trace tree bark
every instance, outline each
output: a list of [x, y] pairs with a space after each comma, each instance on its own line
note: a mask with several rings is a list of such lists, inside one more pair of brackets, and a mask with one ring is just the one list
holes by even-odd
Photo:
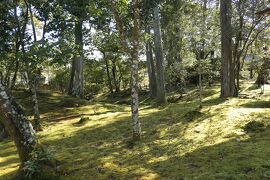
[[17, 13], [17, 3], [16, 6], [14, 8], [14, 12], [15, 20], [17, 24], [17, 28], [15, 38], [15, 71], [9, 88], [10, 89], [12, 90], [14, 87], [16, 82], [18, 70], [19, 70], [19, 56], [20, 40], [20, 36], [21, 32], [20, 30], [20, 26]]
[[4, 125], [9, 134], [13, 139], [17, 148], [19, 156], [21, 162], [21, 166], [23, 166], [25, 162], [29, 160], [31, 157], [31, 153], [37, 143], [37, 138], [36, 140], [35, 132], [31, 124], [23, 113], [22, 109], [9, 95], [6, 91], [5, 87], [0, 83], [0, 111], [1, 121]]
[[6, 138], [7, 138], [8, 135], [4, 126], [1, 122], [0, 120], [0, 141], [1, 141]]
[[221, 97], [230, 97], [234, 96], [235, 85], [234, 68], [232, 56], [232, 31], [231, 20], [232, 14], [231, 16], [232, 11], [231, 0], [221, 0], [220, 5], [220, 11], [221, 31]]
[[[155, 98], [157, 94], [157, 86], [156, 73], [154, 61], [153, 57], [152, 46], [150, 41], [149, 39], [146, 43], [146, 54], [147, 64], [148, 72], [149, 84], [150, 94], [152, 98]], [[150, 28], [148, 27], [146, 27], [146, 33], [150, 34]]]
[[113, 90], [113, 89], [111, 77], [109, 69], [109, 65], [108, 60], [106, 56], [106, 54], [107, 53], [103, 52], [102, 51], [104, 62], [105, 60], [106, 70], [108, 81], [109, 88], [111, 93], [115, 92]]
[[[74, 75], [72, 85], [73, 83], [72, 90], [72, 95], [76, 97], [83, 98], [84, 96], [84, 88], [83, 65], [83, 35], [82, 31], [83, 25], [83, 21], [82, 19], [78, 19], [78, 20], [75, 24], [75, 43], [78, 49], [78, 50], [75, 56], [73, 64], [74, 67], [72, 67], [74, 71]], [[71, 74], [72, 76], [72, 73]]]
[[131, 92], [132, 105], [131, 109], [132, 113], [133, 131], [133, 140], [136, 141], [140, 140], [141, 136], [141, 128], [139, 118], [139, 104], [138, 81], [139, 77], [138, 73], [139, 57], [139, 48], [140, 28], [140, 17], [139, 0], [135, 0], [134, 11], [134, 20], [133, 25], [134, 23], [133, 32], [133, 45], [131, 57], [132, 57], [131, 64]]
[[[32, 70], [31, 75], [28, 70], [28, 74], [30, 78], [31, 76], [29, 83], [30, 83], [29, 86], [32, 94], [32, 98], [34, 114], [34, 128], [36, 131], [40, 131], [41, 130], [40, 117], [38, 101], [37, 94], [37, 88], [39, 81], [39, 76], [41, 73], [38, 69], [38, 74]], [[34, 40], [34, 42], [37, 42], [37, 38], [34, 21], [33, 19], [33, 15], [32, 11], [31, 4], [29, 4], [30, 19], [31, 19], [32, 28]]]
[[120, 92], [120, 84], [117, 79], [117, 71], [116, 62], [116, 58], [113, 58], [112, 61], [112, 68], [113, 80], [115, 88], [115, 92]]
[[32, 75], [35, 77], [32, 77], [32, 81], [30, 83], [32, 95], [32, 99], [34, 112], [34, 128], [36, 131], [40, 131], [41, 130], [40, 117], [38, 101], [37, 94], [37, 88], [39, 79], [38, 75], [34, 74], [36, 75]]
[[70, 78], [68, 90], [68, 95], [72, 95], [73, 88], [73, 84], [75, 71], [75, 57], [72, 61], [72, 63], [70, 71]]
[[154, 31], [155, 37], [154, 35], [155, 47], [156, 62], [157, 72], [157, 101], [159, 104], [163, 104], [166, 103], [165, 81], [164, 78], [164, 69], [163, 65], [164, 61], [164, 57], [162, 41], [161, 29], [160, 25], [159, 8], [157, 5], [154, 9]]
[[116, 1], [112, 1], [112, 11], [113, 11], [116, 22], [116, 24], [121, 41], [122, 46], [131, 59], [130, 63], [131, 65], [131, 113], [132, 125], [133, 137], [133, 141], [139, 141], [141, 137], [141, 128], [139, 118], [139, 105], [138, 84], [138, 70], [139, 58], [140, 26], [140, 0], [134, 0], [133, 5], [133, 9], [134, 13], [133, 13], [132, 44], [131, 42], [132, 47], [129, 47], [127, 40], [128, 39], [124, 30], [124, 25], [119, 13], [119, 12], [116, 6]]

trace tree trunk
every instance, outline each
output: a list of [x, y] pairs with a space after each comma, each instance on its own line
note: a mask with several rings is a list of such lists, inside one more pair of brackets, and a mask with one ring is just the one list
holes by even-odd
[[133, 131], [133, 140], [136, 141], [140, 140], [141, 136], [141, 128], [139, 118], [139, 102], [138, 87], [138, 83], [139, 75], [138, 77], [139, 53], [139, 39], [140, 25], [139, 20], [140, 22], [139, 13], [139, 2], [140, 1], [136, 0], [134, 11], [134, 18], [133, 37], [133, 48], [131, 52], [131, 59], [132, 57], [131, 64], [131, 96], [132, 104], [131, 109], [132, 113]]
[[0, 141], [1, 141], [6, 138], [7, 138], [8, 135], [4, 126], [1, 122], [0, 120]]
[[18, 71], [19, 69], [19, 63], [18, 58], [16, 58], [15, 69], [14, 74], [10, 85], [10, 89], [11, 91], [14, 87], [16, 83]]
[[37, 88], [39, 79], [38, 75], [35, 74], [33, 78], [32, 76], [32, 81], [30, 83], [32, 95], [32, 99], [34, 110], [34, 128], [36, 131], [40, 131], [41, 130], [40, 117], [38, 101], [37, 94]]
[[202, 106], [202, 62], [201, 62], [203, 58], [204, 60], [204, 53], [202, 50], [201, 53], [198, 62], [199, 60], [199, 107], [201, 110]]
[[253, 79], [253, 69], [251, 67], [250, 72], [250, 79]]
[[31, 124], [23, 113], [22, 109], [9, 95], [6, 91], [5, 87], [0, 83], [0, 112], [1, 120], [9, 134], [13, 139], [17, 148], [19, 155], [20, 160], [23, 166], [25, 162], [29, 160], [31, 157], [31, 153], [37, 143], [37, 139], [36, 138], [35, 133]]
[[83, 67], [83, 36], [82, 32], [83, 22], [81, 19], [77, 19], [79, 20], [75, 23], [75, 44], [77, 45], [78, 49], [78, 50], [75, 56], [73, 64], [74, 72], [72, 92], [72, 95], [76, 97], [83, 98], [84, 96], [84, 87]]
[[73, 84], [75, 71], [75, 57], [72, 61], [72, 63], [70, 71], [70, 78], [68, 90], [68, 95], [72, 95], [73, 88]]
[[127, 42], [127, 38], [126, 33], [124, 29], [124, 25], [116, 6], [116, 1], [112, 1], [112, 10], [114, 14], [118, 31], [121, 41], [122, 46], [131, 59], [131, 113], [132, 125], [133, 137], [133, 141], [137, 141], [140, 140], [141, 136], [141, 128], [139, 118], [139, 105], [138, 84], [138, 75], [139, 53], [140, 31], [140, 0], [134, 0], [133, 7], [134, 14], [133, 19], [132, 40], [132, 44], [131, 42], [132, 47], [129, 47], [128, 43]]
[[232, 60], [232, 35], [231, 16], [232, 18], [231, 12], [232, 14], [231, 0], [221, 0], [220, 5], [220, 10], [221, 30], [221, 97], [232, 97], [234, 94], [235, 84], [234, 79], [235, 81], [234, 74], [234, 68]]
[[19, 52], [20, 44], [20, 40], [19, 40], [21, 32], [20, 30], [20, 26], [17, 14], [17, 3], [14, 9], [14, 11], [15, 19], [17, 24], [17, 28], [15, 38], [15, 64], [16, 62], [15, 67], [15, 71], [9, 88], [11, 91], [14, 87], [16, 82], [18, 70], [19, 68]]
[[[49, 178], [53, 178], [52, 169], [54, 166], [54, 162], [48, 158], [45, 150], [41, 144], [39, 144], [34, 130], [31, 123], [28, 120], [24, 114], [22, 109], [16, 102], [7, 92], [5, 87], [0, 83], [0, 123], [3, 123], [8, 133], [15, 143], [21, 164], [20, 165], [19, 172], [15, 179], [45, 179], [47, 178], [42, 178], [44, 173]], [[25, 169], [26, 162], [30, 161], [34, 162], [36, 167], [40, 167], [39, 172], [37, 171], [33, 172], [33, 170], [27, 168]], [[34, 150], [36, 153], [33, 159], [33, 154]]]
[[116, 61], [115, 57], [112, 61], [112, 68], [113, 80], [115, 88], [115, 92], [120, 92], [120, 88], [117, 78], [117, 71], [116, 62], [114, 61]]
[[[32, 69], [32, 71], [30, 74], [28, 70], [28, 72], [29, 78], [30, 76], [29, 86], [32, 94], [32, 98], [34, 113], [34, 128], [36, 131], [40, 131], [41, 130], [40, 117], [38, 102], [37, 93], [37, 88], [39, 80], [39, 74], [36, 74]], [[33, 19], [33, 15], [32, 11], [31, 4], [29, 4], [30, 19], [31, 21], [33, 34], [34, 40], [34, 42], [37, 42], [37, 38], [34, 21]], [[38, 73], [42, 74], [39, 72], [38, 72]]]
[[[156, 97], [157, 93], [157, 84], [155, 66], [153, 56], [152, 48], [150, 40], [149, 39], [146, 43], [146, 52], [147, 66], [148, 70], [149, 84], [150, 93], [151, 97]], [[150, 34], [150, 28], [148, 27], [146, 27], [146, 33]]]
[[159, 12], [159, 8], [157, 5], [154, 10], [154, 31], [155, 37], [154, 35], [155, 47], [156, 62], [157, 70], [157, 101], [159, 104], [163, 104], [166, 103], [165, 81], [164, 78], [164, 70], [163, 66], [164, 60], [164, 56], [163, 49], [161, 32], [160, 21]]
[[115, 92], [113, 90], [112, 82], [109, 69], [109, 65], [107, 57], [106, 58], [106, 53], [105, 52], [101, 52], [103, 53], [103, 57], [105, 62], [106, 67], [106, 71], [107, 75], [109, 88], [111, 93]]

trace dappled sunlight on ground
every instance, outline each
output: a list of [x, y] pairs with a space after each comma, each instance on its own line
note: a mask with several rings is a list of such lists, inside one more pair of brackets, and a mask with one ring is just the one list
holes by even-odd
[[[42, 143], [47, 146], [59, 162], [58, 173], [65, 179], [117, 179], [121, 178], [126, 179], [134, 178], [143, 179], [174, 178], [179, 179], [184, 178], [191, 179], [195, 178], [202, 179], [243, 179], [247, 178], [258, 179], [265, 178], [270, 171], [269, 147], [270, 131], [268, 126], [265, 131], [255, 134], [244, 132], [243, 127], [251, 121], [259, 121], [269, 126], [268, 117], [270, 113], [270, 86], [265, 86], [265, 95], [260, 95], [260, 89], [253, 88], [251, 83], [246, 83], [239, 98], [223, 99], [219, 97], [218, 85], [204, 91], [204, 108], [198, 112], [197, 90], [186, 96], [178, 102], [161, 107], [153, 107], [149, 104], [140, 106], [140, 113], [142, 128], [142, 140], [134, 145], [130, 140], [131, 132], [130, 107], [126, 105], [118, 105], [110, 103], [90, 103], [62, 96], [56, 93], [41, 95], [41, 108], [44, 130], [38, 134]], [[9, 141], [0, 142], [1, 151], [0, 156], [0, 179], [8, 177], [15, 173], [18, 167], [18, 159], [13, 143]], [[81, 117], [89, 118], [84, 124], [78, 124]], [[19, 92], [18, 97], [24, 97]], [[26, 103], [26, 108], [30, 106]]]

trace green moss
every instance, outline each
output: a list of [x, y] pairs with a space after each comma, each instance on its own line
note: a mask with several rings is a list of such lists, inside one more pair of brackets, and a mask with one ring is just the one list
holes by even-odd
[[[124, 104], [120, 105], [114, 103], [127, 96], [110, 97], [114, 100], [103, 98], [103, 101], [91, 102], [83, 101], [54, 93], [42, 93], [39, 99], [41, 104], [41, 114], [44, 130], [38, 134], [42, 143], [49, 148], [59, 162], [57, 168], [57, 172], [61, 179], [192, 179], [265, 179], [269, 174], [270, 161], [269, 157], [270, 151], [269, 147], [270, 131], [268, 118], [270, 114], [270, 108], [264, 104], [269, 101], [270, 88], [266, 85], [266, 94], [261, 96], [255, 91], [248, 91], [249, 83], [242, 87], [245, 94], [255, 95], [257, 100], [249, 98], [235, 98], [225, 99], [219, 98], [219, 91], [217, 86], [212, 87], [204, 90], [204, 107], [199, 111], [194, 110], [198, 105], [197, 90], [190, 91], [180, 100], [175, 103], [160, 107], [153, 107], [148, 99], [143, 97], [140, 109], [140, 117], [142, 128], [142, 141], [131, 145], [129, 140], [132, 135], [130, 120], [130, 106]], [[0, 143], [0, 179], [10, 178], [18, 168], [18, 157], [13, 143], [9, 140]], [[256, 136], [248, 134], [242, 129], [244, 125], [254, 120], [265, 125], [264, 130], [253, 132]], [[16, 93], [20, 101], [28, 111], [28, 115], [31, 115], [31, 107], [28, 103], [28, 95], [21, 91]], [[79, 126], [73, 126], [80, 121], [81, 117], [90, 118]]]
[[250, 122], [243, 127], [244, 130], [248, 133], [260, 132], [265, 130], [265, 126], [264, 123], [255, 121], [252, 121]]

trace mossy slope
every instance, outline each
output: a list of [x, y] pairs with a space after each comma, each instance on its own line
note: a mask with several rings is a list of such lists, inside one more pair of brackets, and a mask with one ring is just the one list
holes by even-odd
[[[141, 142], [131, 146], [128, 139], [131, 135], [130, 122], [130, 106], [104, 102], [94, 102], [90, 103], [53, 93], [45, 93], [40, 96], [42, 119], [44, 126], [44, 130], [38, 134], [42, 143], [48, 147], [59, 161], [58, 173], [65, 179], [191, 179], [262, 179], [270, 177], [270, 130], [268, 118], [270, 114], [270, 88], [266, 87], [266, 95], [259, 95], [260, 90], [248, 89], [253, 84], [247, 84], [243, 93], [245, 98], [220, 99], [217, 86], [204, 91], [204, 107], [200, 112], [197, 108], [197, 90], [183, 97], [178, 103], [169, 104], [163, 107], [153, 107], [149, 104], [145, 103], [141, 106], [140, 113], [143, 133]], [[18, 166], [18, 159], [13, 143], [8, 140], [0, 143], [0, 179], [10, 178], [15, 173]], [[265, 130], [252, 133], [244, 131], [244, 126], [253, 120], [265, 124]], [[31, 114], [30, 107], [22, 92], [16, 92], [20, 102], [25, 105], [28, 114]], [[76, 126], [81, 117], [90, 118], [82, 125]]]

